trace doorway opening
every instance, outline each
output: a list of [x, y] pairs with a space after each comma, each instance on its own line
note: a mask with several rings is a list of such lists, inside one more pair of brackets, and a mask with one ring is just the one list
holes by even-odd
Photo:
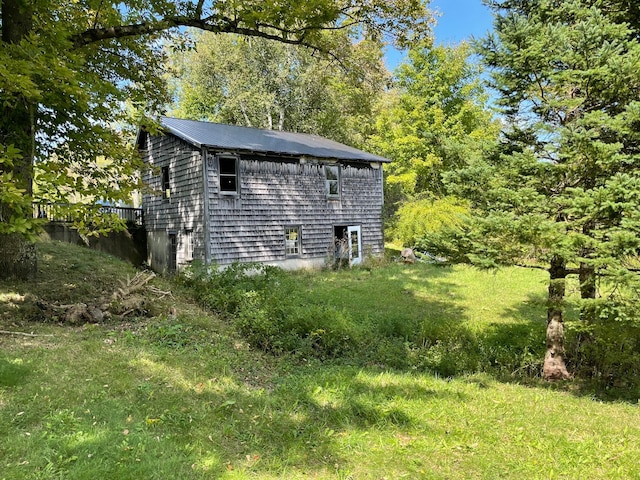
[[177, 235], [175, 232], [171, 232], [168, 234], [169, 242], [168, 248], [169, 246], [168, 258], [167, 269], [169, 273], [175, 273], [177, 270], [177, 252], [178, 246], [177, 239]]
[[334, 226], [334, 242], [335, 246], [334, 255], [337, 262], [348, 262], [350, 266], [356, 265], [362, 262], [361, 230], [360, 226], [348, 226]]

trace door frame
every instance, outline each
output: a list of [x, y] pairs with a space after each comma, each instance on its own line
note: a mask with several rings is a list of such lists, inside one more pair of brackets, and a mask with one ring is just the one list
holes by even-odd
[[[351, 266], [360, 264], [362, 261], [362, 253], [361, 230], [361, 225], [353, 225], [351, 226], [347, 226], [347, 237], [349, 248], [349, 260]], [[357, 255], [354, 255], [354, 250], [356, 251]], [[354, 243], [354, 235], [355, 237], [355, 246]]]
[[348, 258], [350, 266], [361, 264], [363, 257], [362, 249], [361, 226], [359, 225], [346, 225], [334, 225], [334, 236], [336, 248], [335, 255], [337, 259], [346, 259]]

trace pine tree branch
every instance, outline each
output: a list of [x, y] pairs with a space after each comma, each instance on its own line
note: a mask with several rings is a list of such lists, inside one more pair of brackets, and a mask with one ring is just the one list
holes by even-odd
[[[535, 265], [520, 263], [514, 263], [514, 265], [519, 267], [531, 269], [535, 269], [539, 270], [548, 271], [549, 267], [544, 266], [540, 265]], [[564, 271], [565, 275], [572, 275], [579, 274], [580, 270], [579, 268], [565, 268]]]
[[531, 269], [537, 269], [539, 270], [548, 271], [548, 267], [543, 266], [539, 265], [533, 265], [527, 264], [515, 263], [514, 265], [519, 267]]

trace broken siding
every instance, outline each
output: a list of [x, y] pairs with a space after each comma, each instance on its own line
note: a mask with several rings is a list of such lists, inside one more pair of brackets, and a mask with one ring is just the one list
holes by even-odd
[[[191, 260], [188, 256], [189, 229], [193, 231], [193, 258], [204, 259], [204, 228], [203, 223], [204, 201], [202, 174], [202, 156], [199, 150], [173, 135], [155, 136], [150, 135], [147, 140], [146, 151], [142, 157], [153, 169], [145, 173], [145, 182], [156, 194], [144, 194], [143, 205], [147, 232], [175, 233], [178, 241], [177, 256], [178, 266]], [[161, 167], [169, 167], [170, 199], [163, 198], [161, 171]]]
[[301, 226], [302, 244], [302, 257], [313, 258], [328, 256], [333, 240], [333, 226], [338, 225], [361, 225], [363, 248], [370, 248], [373, 253], [381, 253], [383, 246], [381, 217], [382, 201], [382, 171], [365, 166], [343, 166], [341, 170], [342, 194], [339, 200], [328, 200], [325, 191], [324, 163], [315, 162], [267, 161], [241, 159], [239, 163], [240, 190], [238, 195], [219, 194], [217, 164], [212, 154], [208, 163], [208, 188], [210, 211], [210, 235], [212, 259], [219, 264], [227, 264], [236, 261], [254, 261], [259, 262], [285, 260], [284, 228], [288, 226]]

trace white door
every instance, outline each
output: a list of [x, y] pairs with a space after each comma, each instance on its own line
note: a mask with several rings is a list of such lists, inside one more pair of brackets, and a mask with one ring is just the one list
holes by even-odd
[[361, 231], [360, 226], [348, 226], [347, 230], [349, 250], [349, 255], [350, 265], [355, 265], [359, 264], [362, 260], [361, 235]]

